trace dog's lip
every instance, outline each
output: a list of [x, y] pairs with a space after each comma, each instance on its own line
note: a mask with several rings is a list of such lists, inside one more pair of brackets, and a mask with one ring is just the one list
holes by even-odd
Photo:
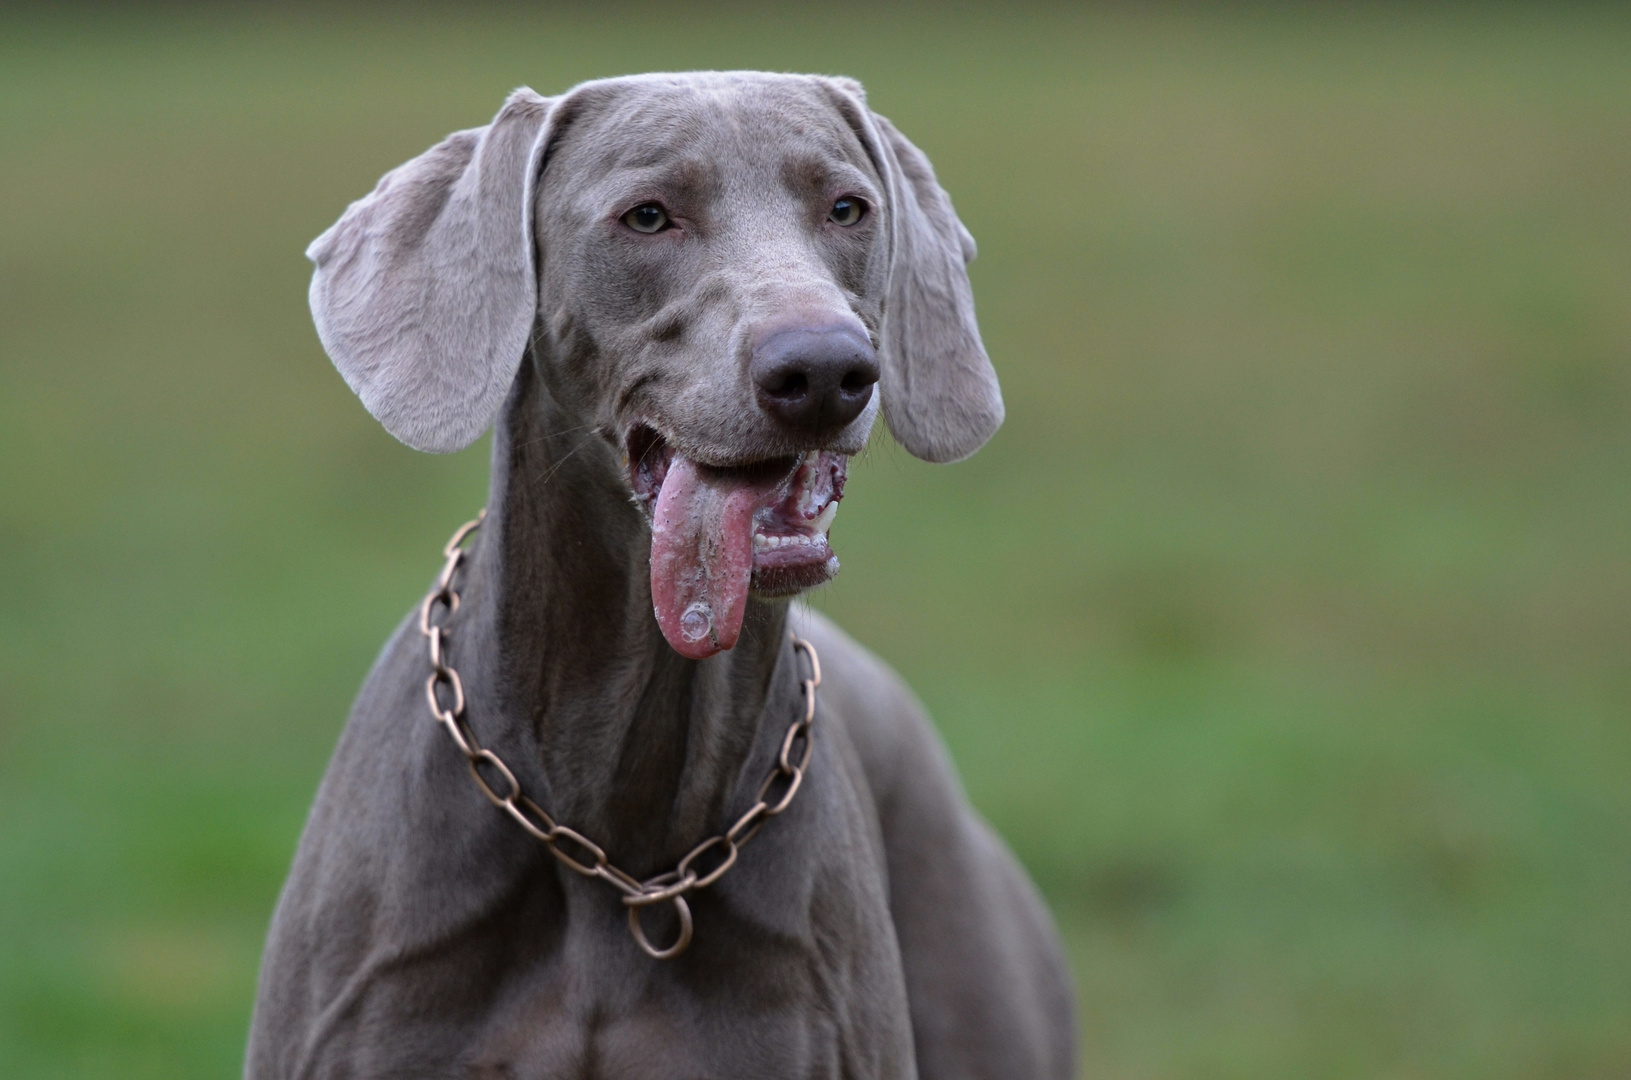
[[[853, 458], [865, 448], [870, 434], [875, 409], [871, 406], [852, 422], [813, 438], [780, 431], [773, 424], [761, 431], [751, 415], [741, 418], [738, 432], [709, 431], [707, 426], [677, 422], [644, 403], [626, 412], [620, 410], [617, 418], [601, 429], [609, 442], [625, 453], [643, 430], [660, 438], [662, 442], [694, 463], [717, 469], [740, 469], [789, 460], [809, 451], [823, 451]], [[758, 412], [758, 405], [748, 401], [743, 410], [750, 414]]]
[[[835, 454], [847, 459], [854, 456], [852, 451], [826, 446], [801, 447], [792, 451], [780, 449], [776, 452], [731, 451], [712, 446], [696, 444], [675, 434], [664, 425], [649, 419], [639, 419], [625, 427], [621, 443], [627, 477], [638, 501], [648, 504], [655, 498], [668, 463], [676, 453], [700, 466], [723, 473], [738, 473], [745, 478], [760, 479], [772, 476], [790, 476], [810, 451], [817, 451]], [[642, 472], [648, 478], [642, 483]]]

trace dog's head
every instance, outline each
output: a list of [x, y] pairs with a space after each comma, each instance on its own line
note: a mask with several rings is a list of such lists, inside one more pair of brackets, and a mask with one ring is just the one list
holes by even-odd
[[585, 83], [554, 99], [518, 90], [485, 128], [460, 132], [392, 172], [311, 245], [313, 314], [323, 343], [346, 380], [389, 431], [415, 449], [446, 452], [467, 446], [493, 421], [531, 344], [549, 367], [551, 389], [622, 453], [631, 493], [652, 518], [652, 599], [665, 636], [687, 656], [703, 657], [735, 643], [748, 590], [783, 595], [827, 580], [838, 569], [825, 535], [841, 493], [846, 460], [864, 446], [880, 405], [897, 440], [919, 458], [951, 462], [975, 452], [1003, 420], [1000, 390], [978, 334], [966, 268], [975, 248], [921, 152], [869, 108], [853, 80], [756, 73], [633, 76]]

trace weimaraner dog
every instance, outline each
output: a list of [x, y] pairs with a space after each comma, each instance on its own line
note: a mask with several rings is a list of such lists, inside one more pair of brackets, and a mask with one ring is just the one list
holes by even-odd
[[422, 451], [457, 451], [494, 425], [491, 490], [479, 532], [450, 542], [448, 563], [425, 603], [400, 626], [368, 676], [319, 792], [269, 933], [247, 1054], [248, 1078], [430, 1077], [685, 1080], [740, 1078], [1068, 1078], [1074, 1071], [1073, 995], [1053, 924], [1024, 872], [968, 804], [920, 704], [890, 669], [827, 621], [787, 600], [838, 571], [827, 536], [851, 456], [863, 448], [880, 408], [897, 440], [915, 456], [943, 463], [971, 455], [1002, 422], [1003, 402], [976, 326], [966, 265], [975, 249], [926, 159], [843, 78], [708, 72], [595, 80], [552, 99], [517, 90], [487, 127], [458, 132], [388, 175], [312, 245], [311, 305], [322, 342], [346, 381], [393, 436]]

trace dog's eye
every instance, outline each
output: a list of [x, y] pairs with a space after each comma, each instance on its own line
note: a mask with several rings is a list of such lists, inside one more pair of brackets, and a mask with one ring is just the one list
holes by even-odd
[[667, 215], [661, 206], [655, 203], [646, 203], [636, 207], [625, 214], [622, 219], [628, 226], [638, 232], [650, 234], [663, 230], [670, 223]]
[[851, 197], [844, 197], [835, 202], [829, 215], [829, 219], [841, 226], [851, 226], [860, 221], [865, 212], [865, 205], [861, 200]]

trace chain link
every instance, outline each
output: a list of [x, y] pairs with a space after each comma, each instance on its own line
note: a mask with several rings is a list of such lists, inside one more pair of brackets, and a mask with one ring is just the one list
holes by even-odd
[[[769, 819], [785, 811], [800, 788], [813, 753], [812, 728], [821, 676], [818, 654], [810, 643], [793, 635], [793, 646], [808, 659], [810, 677], [801, 679], [802, 715], [786, 731], [775, 763], [758, 790], [753, 804], [724, 832], [710, 837], [693, 847], [671, 871], [641, 881], [615, 867], [601, 846], [557, 821], [523, 793], [519, 780], [497, 754], [479, 744], [465, 719], [466, 700], [462, 680], [447, 660], [449, 637], [447, 622], [461, 605], [453, 580], [467, 557], [466, 540], [480, 527], [486, 512], [459, 528], [444, 548], [444, 565], [435, 585], [420, 606], [419, 630], [427, 640], [432, 670], [425, 687], [431, 712], [466, 758], [472, 778], [481, 793], [551, 851], [564, 865], [586, 877], [599, 878], [622, 893], [632, 936], [641, 949], [659, 961], [680, 955], [691, 942], [693, 926], [686, 894], [713, 884], [736, 863], [740, 850]], [[680, 930], [672, 945], [659, 950], [647, 938], [640, 920], [643, 909], [664, 902], [673, 903]]]

